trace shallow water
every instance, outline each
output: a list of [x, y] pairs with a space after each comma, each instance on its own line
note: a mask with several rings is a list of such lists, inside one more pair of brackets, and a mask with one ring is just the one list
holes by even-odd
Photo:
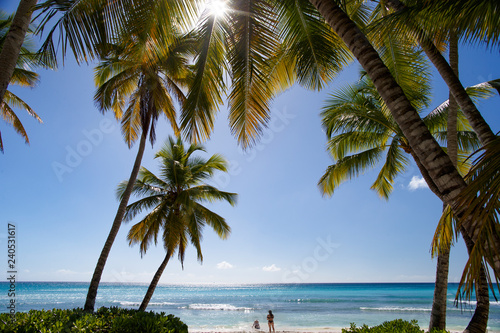
[[[148, 310], [175, 314], [186, 323], [191, 331], [215, 330], [222, 331], [249, 331], [254, 320], [259, 319], [262, 329], [267, 329], [266, 317], [268, 310], [272, 310], [275, 316], [276, 330], [320, 330], [347, 327], [354, 321], [358, 326], [365, 324], [372, 326], [393, 319], [417, 320], [421, 328], [426, 328], [429, 320], [433, 294], [433, 284], [429, 283], [357, 283], [355, 284], [266, 284], [244, 285], [159, 285], [149, 305]], [[16, 295], [17, 311], [27, 311], [31, 309], [42, 309], [83, 307], [89, 283], [59, 282], [18, 282]], [[118, 306], [126, 308], [137, 308], [142, 300], [148, 285], [140, 284], [102, 283], [99, 289], [96, 307], [107, 306]], [[461, 308], [454, 305], [454, 301], [457, 284], [450, 284], [448, 294], [448, 330], [459, 330], [464, 329], [472, 315], [474, 302], [463, 304]], [[500, 332], [500, 303], [492, 301], [490, 308], [489, 332]], [[0, 283], [2, 290], [0, 297], [0, 304], [7, 304], [8, 283]], [[2, 306], [2, 312], [7, 312], [6, 306]]]

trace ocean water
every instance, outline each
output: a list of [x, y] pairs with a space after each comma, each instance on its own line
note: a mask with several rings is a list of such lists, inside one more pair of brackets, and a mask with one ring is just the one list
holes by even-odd
[[[416, 319], [422, 328], [427, 328], [433, 298], [433, 283], [390, 283], [384, 284], [356, 283], [354, 284], [266, 284], [244, 285], [159, 285], [149, 305], [148, 310], [175, 314], [189, 326], [189, 331], [250, 331], [253, 321], [257, 319], [261, 322], [261, 328], [267, 329], [266, 317], [268, 310], [272, 310], [275, 316], [275, 326], [277, 331], [290, 330], [321, 331], [349, 327], [352, 321], [359, 325], [366, 324], [370, 326], [377, 325], [385, 321], [400, 318], [408, 320]], [[63, 282], [16, 282], [16, 311], [26, 311], [33, 309], [71, 308], [83, 307], [89, 283]], [[137, 308], [142, 300], [147, 288], [147, 284], [102, 283], [99, 289], [96, 307], [107, 306], [117, 306], [127, 308]], [[471, 301], [458, 307], [454, 305], [454, 296], [457, 289], [457, 284], [449, 284], [447, 320], [449, 330], [463, 330], [471, 318], [475, 303]], [[489, 331], [500, 333], [500, 303], [492, 298], [489, 320]], [[8, 284], [2, 281], [0, 298], [1, 312], [6, 312], [9, 299], [7, 294]]]

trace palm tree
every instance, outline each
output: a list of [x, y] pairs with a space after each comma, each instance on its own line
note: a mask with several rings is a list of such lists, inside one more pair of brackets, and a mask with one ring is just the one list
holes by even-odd
[[0, 53], [0, 104], [2, 103], [9, 84], [17, 66], [17, 61], [22, 49], [22, 45], [31, 22], [31, 16], [37, 0], [21, 0], [18, 6], [18, 8], [10, 26], [8, 33], [5, 35], [3, 44]]
[[[375, 167], [385, 154], [385, 159], [377, 178], [372, 187], [381, 196], [387, 199], [392, 189], [392, 184], [398, 174], [404, 171], [408, 161], [404, 153], [411, 153], [411, 149], [397, 126], [391, 118], [384, 105], [370, 81], [364, 78], [354, 86], [348, 86], [331, 96], [323, 114], [323, 124], [327, 133], [330, 138], [328, 148], [337, 163], [329, 167], [320, 181], [319, 185], [324, 194], [331, 195], [335, 189], [345, 180], [357, 176], [367, 169]], [[464, 165], [469, 152], [477, 147], [479, 143], [475, 134], [470, 131], [470, 127], [461, 112], [458, 119], [459, 129], [457, 146], [461, 147], [459, 169], [464, 175], [469, 167], [468, 163]], [[484, 332], [487, 323], [489, 306], [487, 281], [485, 276], [480, 283], [480, 290], [475, 293], [478, 300], [476, 310], [468, 326], [471, 332]], [[448, 100], [429, 114], [424, 120], [439, 141], [446, 143]], [[468, 89], [470, 94], [475, 97], [490, 97], [494, 89], [494, 83], [488, 88], [484, 83]], [[412, 100], [414, 105], [426, 105], [425, 81], [418, 83], [414, 81], [414, 86], [424, 88], [419, 91], [413, 90], [411, 96], [421, 101]], [[404, 76], [401, 68], [397, 71], [399, 77]], [[446, 297], [444, 302], [441, 306], [446, 307]], [[442, 249], [438, 257], [442, 259]], [[408, 50], [402, 53], [409, 56]], [[449, 244], [445, 253], [449, 253]], [[388, 54], [398, 54], [393, 51]], [[412, 61], [406, 60], [407, 65]], [[417, 68], [413, 64], [410, 68]], [[419, 77], [415, 72], [414, 77]]]
[[[418, 42], [431, 61], [434, 65], [449, 88], [451, 93], [456, 101], [462, 109], [472, 127], [478, 135], [483, 145], [493, 140], [495, 136], [488, 124], [487, 124], [466, 92], [459, 79], [458, 74], [446, 60], [432, 40], [439, 38], [442, 34], [442, 30], [438, 33], [434, 35], [430, 35], [419, 26], [419, 17], [408, 17], [408, 15], [402, 15], [401, 22], [397, 22], [397, 27], [395, 30], [393, 25], [387, 24], [387, 20], [381, 20], [380, 24], [384, 27], [383, 30], [393, 32], [398, 31], [415, 36]], [[398, 12], [404, 12], [407, 8], [400, 0], [385, 0], [384, 2], [396, 11], [392, 18], [393, 19], [398, 17]], [[450, 31], [453, 31], [453, 35], [457, 38], [457, 31], [454, 26]]]
[[[382, 165], [376, 179], [371, 188], [382, 198], [387, 200], [393, 189], [393, 184], [397, 176], [405, 171], [410, 161], [405, 155], [410, 154], [413, 158], [415, 154], [401, 130], [393, 119], [369, 78], [363, 77], [358, 83], [352, 86], [347, 86], [330, 95], [322, 112], [323, 126], [329, 138], [327, 148], [336, 162], [328, 167], [318, 184], [323, 194], [332, 195], [337, 187], [341, 185], [344, 181], [349, 180], [376, 166], [382, 161]], [[468, 168], [467, 160], [468, 152], [473, 151], [478, 145], [477, 137], [471, 130], [463, 115], [459, 112], [458, 125], [458, 140], [460, 148], [460, 163], [457, 167], [465, 173]], [[439, 141], [446, 142], [447, 109], [431, 113], [423, 119], [431, 131]], [[414, 94], [413, 104], [424, 106], [428, 103], [425, 86], [419, 93]]]
[[[36, 33], [42, 34], [45, 30], [49, 30], [40, 50], [44, 57], [44, 61], [55, 67], [59, 46], [62, 48], [62, 56], [65, 57], [68, 50], [71, 50], [78, 63], [90, 61], [100, 57], [103, 45], [116, 41], [124, 27], [140, 27], [143, 22], [148, 22], [155, 16], [162, 15], [158, 21], [169, 25], [173, 22], [184, 27], [189, 27], [193, 24], [203, 0], [156, 1], [112, 0], [46, 0], [38, 4], [36, 0], [21, 0], [17, 9], [13, 24], [8, 34], [6, 46], [0, 53], [0, 103], [13, 73], [20, 48], [35, 12], [35, 19], [40, 19], [41, 23]], [[129, 20], [129, 13], [135, 13], [136, 20]]]
[[[28, 87], [34, 87], [39, 81], [39, 75], [31, 70], [38, 65], [44, 65], [40, 61], [38, 55], [30, 51], [31, 46], [30, 43], [31, 31], [28, 31], [28, 34], [20, 51], [14, 70], [10, 79], [10, 84]], [[29, 105], [11, 91], [6, 89], [3, 100], [0, 104], [0, 114], [7, 123], [13, 126], [14, 130], [23, 137], [26, 143], [29, 144], [29, 139], [24, 127], [14, 111], [14, 107], [22, 109], [26, 111], [31, 116], [41, 123], [41, 119]], [[13, 20], [12, 17], [4, 18], [4, 14], [0, 12], [0, 49], [4, 47], [7, 39], [7, 31], [12, 25]], [[0, 132], [0, 151], [3, 152], [4, 150], [2, 138]]]
[[[169, 137], [163, 148], [156, 154], [155, 158], [161, 158], [160, 177], [142, 167], [138, 178], [133, 185], [133, 193], [141, 198], [128, 206], [124, 221], [130, 221], [138, 214], [144, 211], [150, 211], [142, 220], [132, 226], [127, 236], [130, 245], [139, 244], [141, 255], [145, 254], [152, 242], [157, 243], [160, 234], [166, 253], [165, 258], [156, 272], [139, 309], [141, 312], [146, 309], [162, 274], [167, 264], [176, 251], [182, 266], [184, 260], [186, 248], [189, 242], [196, 248], [198, 260], [202, 262], [203, 258], [201, 247], [202, 232], [205, 225], [211, 226], [220, 238], [226, 239], [231, 231], [224, 218], [203, 206], [203, 202], [215, 202], [223, 199], [232, 205], [236, 203], [237, 194], [221, 191], [214, 187], [205, 183], [217, 171], [227, 172], [227, 163], [222, 156], [216, 154], [207, 159], [192, 155], [199, 151], [205, 151], [204, 146], [193, 144], [186, 148], [181, 139]], [[119, 185], [117, 193], [121, 198], [124, 194], [129, 182], [123, 182]]]
[[[485, 258], [494, 271], [496, 277], [500, 276], [500, 239], [492, 236], [487, 244], [477, 242], [479, 229], [478, 222], [473, 220], [471, 216], [465, 214], [466, 207], [458, 204], [459, 193], [466, 187], [466, 183], [454, 167], [450, 159], [435, 140], [414, 108], [383, 62], [378, 54], [359, 28], [341, 8], [336, 1], [320, 0], [310, 0], [333, 29], [342, 39], [368, 74], [406, 138], [416, 157], [415, 161], [421, 169], [423, 175], [432, 191], [453, 209], [455, 217], [459, 219], [464, 231], [472, 241], [468, 244], [475, 248], [477, 243], [481, 247], [486, 247], [482, 253], [487, 255]], [[472, 272], [476, 282], [480, 280], [480, 265], [475, 265], [476, 269]]]
[[[226, 87], [222, 80], [225, 69], [231, 80], [231, 88], [228, 93], [229, 111], [229, 124], [232, 132], [241, 146], [248, 147], [255, 143], [270, 117], [270, 103], [275, 96], [297, 82], [308, 89], [319, 90], [328, 84], [342, 68], [354, 59], [338, 37], [309, 2], [289, 0], [278, 1], [264, 0], [233, 0], [226, 2], [227, 10], [224, 16], [213, 16], [208, 9], [204, 14], [197, 29], [200, 42], [195, 64], [196, 77], [181, 116], [181, 127], [188, 138], [192, 141], [206, 140], [211, 134], [216, 111]], [[361, 0], [349, 2], [347, 7], [354, 19], [361, 24], [368, 18], [367, 9]], [[209, 95], [203, 96], [197, 92], [203, 86], [213, 87]]]
[[99, 87], [95, 95], [95, 101], [102, 112], [112, 110], [117, 119], [121, 119], [124, 138], [130, 148], [135, 141], [140, 138], [139, 148], [127, 187], [123, 194], [109, 234], [99, 258], [90, 284], [85, 306], [85, 311], [93, 311], [98, 287], [103, 270], [112, 245], [121, 225], [126, 209], [133, 185], [137, 177], [148, 136], [152, 146], [156, 138], [155, 129], [158, 118], [162, 114], [168, 119], [174, 132], [178, 134], [179, 130], [176, 123], [176, 113], [173, 98], [182, 104], [185, 98], [182, 89], [188, 82], [190, 75], [188, 59], [192, 45], [192, 40], [190, 36], [170, 31], [175, 37], [170, 36], [170, 44], [165, 37], [164, 31], [157, 26], [154, 21], [145, 22], [134, 31], [130, 29], [124, 32], [119, 45], [111, 45], [106, 59], [96, 68], [96, 82]]

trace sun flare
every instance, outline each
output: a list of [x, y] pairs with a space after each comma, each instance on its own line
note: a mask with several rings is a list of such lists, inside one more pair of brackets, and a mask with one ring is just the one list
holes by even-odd
[[224, 16], [227, 12], [228, 8], [225, 0], [209, 0], [207, 3], [207, 7], [212, 15], [219, 17]]

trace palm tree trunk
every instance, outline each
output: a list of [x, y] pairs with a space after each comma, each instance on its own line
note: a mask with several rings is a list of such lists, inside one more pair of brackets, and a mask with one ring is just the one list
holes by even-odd
[[[435, 329], [446, 330], [447, 292], [449, 267], [450, 247], [444, 251], [440, 251], [438, 255], [435, 285], [433, 301], [430, 318], [429, 331]], [[447, 129], [447, 145], [448, 155], [456, 168], [457, 165], [458, 148], [457, 127], [457, 117], [458, 105], [450, 91], [449, 98]], [[456, 34], [451, 31], [449, 46], [449, 61], [451, 66], [458, 78], [458, 39]], [[443, 210], [447, 206], [443, 203]]]
[[13, 74], [22, 45], [31, 20], [33, 9], [37, 2], [37, 0], [21, 0], [20, 2], [13, 20], [5, 39], [3, 47], [0, 53], [0, 104], [2, 103], [4, 95], [8, 87], [11, 78]]
[[450, 250], [449, 248], [444, 251], [440, 251], [438, 255], [436, 274], [436, 278], [433, 301], [429, 326], [429, 333], [434, 328], [442, 330], [446, 330], [446, 321], [447, 299], [448, 284], [449, 262]]
[[446, 198], [454, 198], [466, 184], [454, 167], [450, 160], [433, 137], [417, 112], [413, 107], [375, 50], [365, 36], [355, 24], [338, 6], [335, 1], [325, 0], [310, 0], [334, 30], [346, 44], [370, 77], [408, 141], [412, 149], [433, 180], [441, 193], [445, 194]]
[[[458, 159], [458, 137], [457, 122], [458, 104], [455, 99], [451, 91], [450, 90], [449, 97], [448, 115], [447, 124], [447, 142], [448, 154], [453, 164], [457, 167]], [[449, 65], [458, 79], [459, 79], [459, 67], [458, 40], [458, 36], [453, 32], [450, 33], [449, 50]]]
[[149, 115], [147, 121], [147, 126], [144, 125], [138, 151], [133, 168], [126, 188], [124, 192], [109, 234], [98, 260], [89, 288], [84, 308], [84, 310], [90, 312], [94, 311], [95, 302], [98, 288], [104, 268], [112, 246], [120, 227], [125, 214], [129, 199], [140, 168], [146, 144], [151, 117]]
[[[489, 289], [484, 265], [481, 265], [479, 281], [476, 281], [476, 309], [473, 316], [470, 321], [467, 327], [464, 331], [464, 333], [485, 333], [487, 328], [487, 324], [489, 315]], [[469, 255], [474, 247], [474, 243], [468, 235], [464, 228], [461, 228], [460, 230], [466, 244]]]
[[163, 272], [168, 262], [172, 255], [172, 251], [168, 250], [164, 259], [154, 276], [149, 286], [145, 296], [139, 308], [139, 311], [145, 311], [151, 299], [156, 287]]
[[[440, 52], [429, 38], [419, 38], [419, 43], [423, 50], [434, 65], [449, 88], [451, 93], [462, 110], [464, 114], [481, 141], [482, 145], [484, 145], [494, 140], [495, 136], [493, 132], [480, 113], [465, 90], [456, 73]], [[405, 5], [398, 0], [387, 0], [388, 4], [394, 9], [398, 11], [404, 9]]]
[[[327, 0], [310, 0], [332, 28], [348, 47], [361, 65], [365, 69], [408, 141], [410, 146], [435, 184], [445, 202], [450, 205], [455, 215], [463, 224], [473, 241], [477, 238], [479, 231], [470, 217], [463, 216], [466, 208], [457, 204], [459, 194], [466, 186], [465, 182], [456, 170], [447, 154], [445, 154], [405, 95], [401, 88], [394, 79], [374, 48], [353, 21], [340, 8], [335, 1]], [[486, 258], [495, 271], [496, 276], [500, 276], [500, 255], [495, 254], [490, 258]], [[500, 243], [496, 239], [494, 245], [496, 249], [500, 249]], [[486, 250], [491, 252], [491, 248]]]

